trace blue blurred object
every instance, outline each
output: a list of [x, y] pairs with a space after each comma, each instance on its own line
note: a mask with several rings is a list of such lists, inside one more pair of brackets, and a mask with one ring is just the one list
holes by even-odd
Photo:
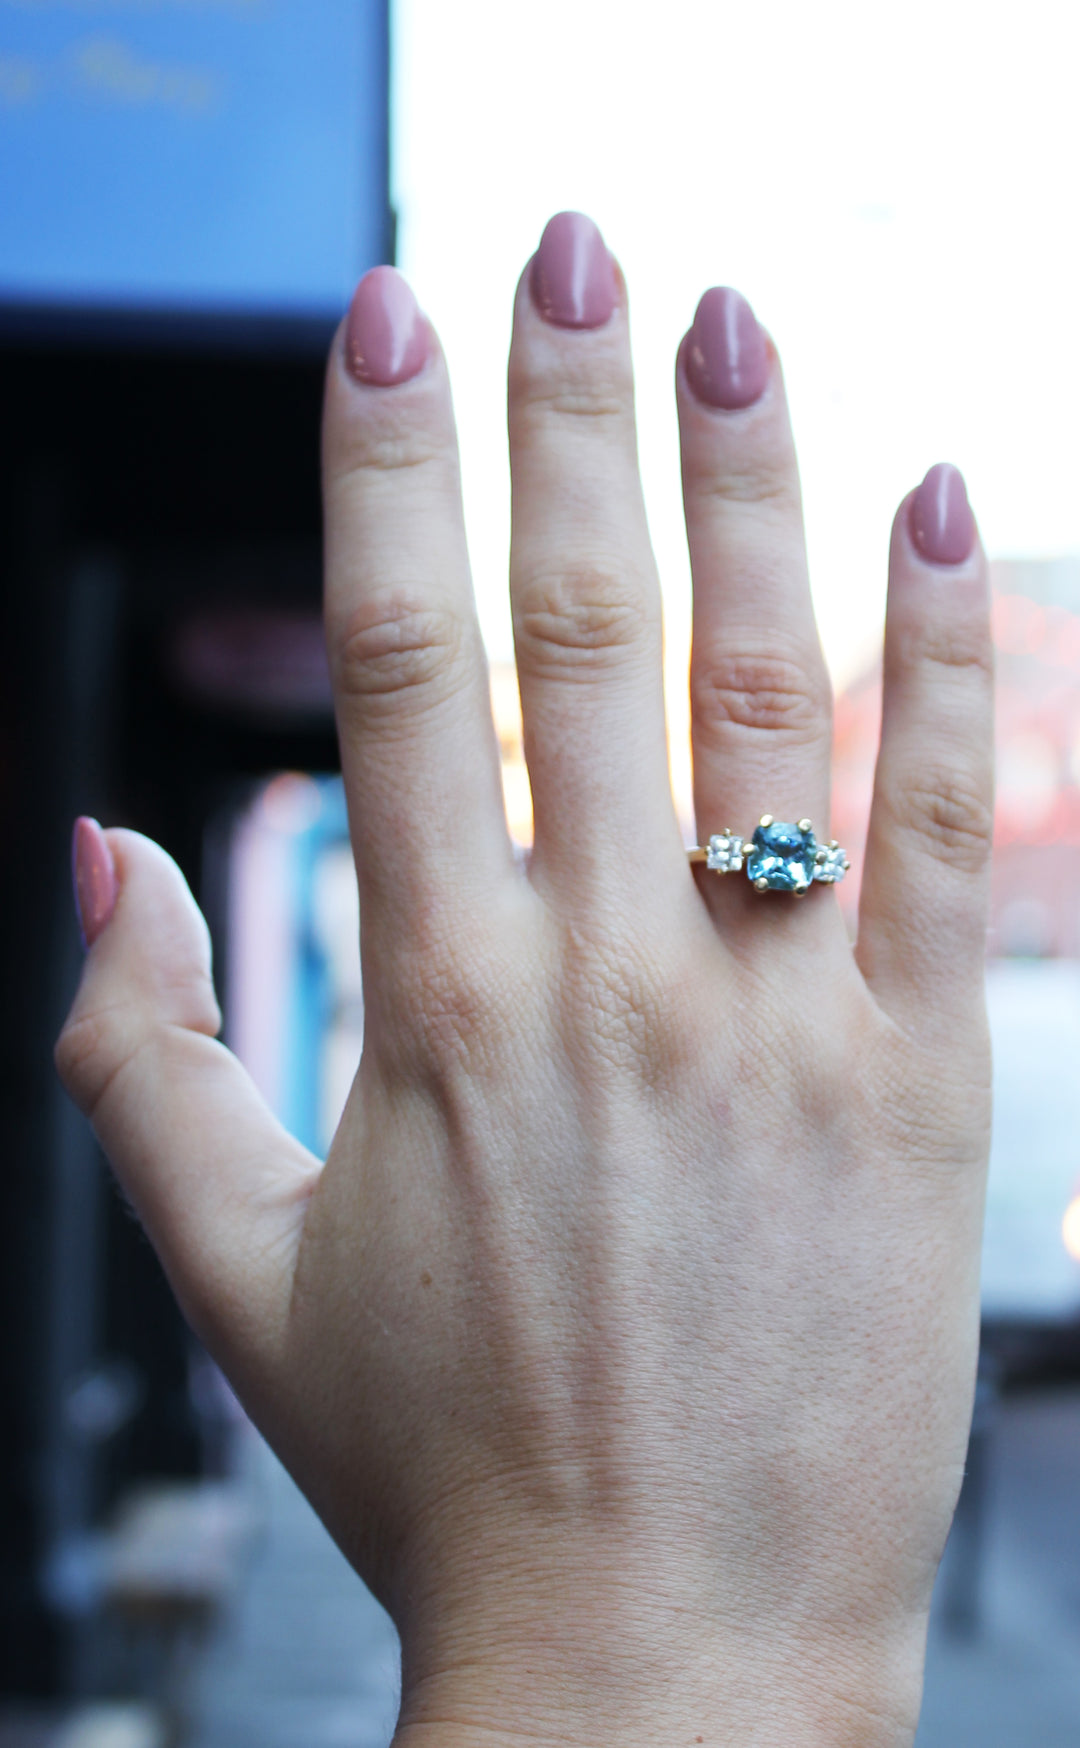
[[78, 310], [337, 320], [359, 273], [393, 251], [387, 168], [388, 36], [386, 0], [155, 0], [0, 0], [0, 304]]
[[1061, 1229], [1066, 1209], [1080, 1188], [1080, 963], [1066, 959], [994, 960], [989, 967], [987, 989], [994, 1057], [994, 1127], [987, 1198], [982, 1277], [983, 1316], [992, 1322], [1080, 1326], [1080, 1258], [1070, 1255]]
[[[325, 1058], [332, 1032], [339, 1021], [335, 973], [325, 926], [320, 927], [318, 879], [328, 853], [341, 848], [351, 865], [344, 787], [339, 777], [315, 779], [321, 807], [309, 826], [295, 836], [293, 860], [295, 923], [292, 999], [284, 1022], [284, 1107], [280, 1115], [290, 1131], [317, 1155], [325, 1156], [339, 1112], [335, 1108], [333, 1125], [328, 1127], [325, 1111]], [[358, 918], [348, 933], [358, 953]]]

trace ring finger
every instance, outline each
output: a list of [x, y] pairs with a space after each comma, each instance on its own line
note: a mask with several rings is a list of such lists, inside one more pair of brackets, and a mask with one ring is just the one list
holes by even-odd
[[828, 838], [831, 695], [810, 599], [797, 467], [777, 353], [744, 299], [726, 287], [705, 293], [679, 355], [677, 374], [685, 510], [694, 588], [691, 694], [695, 807], [700, 842], [728, 827], [747, 836], [765, 811], [782, 820], [812, 819], [818, 837]]

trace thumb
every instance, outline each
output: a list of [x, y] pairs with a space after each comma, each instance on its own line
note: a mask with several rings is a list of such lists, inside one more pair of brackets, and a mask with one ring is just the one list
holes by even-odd
[[215, 1039], [221, 1019], [210, 976], [210, 936], [178, 867], [155, 843], [129, 830], [104, 831], [85, 818], [76, 824], [74, 859], [76, 890], [88, 952], [79, 990], [56, 1047], [56, 1064], [67, 1091], [90, 1119], [122, 1185], [148, 1232], [190, 1324], [240, 1387], [268, 1364], [284, 1335], [295, 1260], [306, 1203], [320, 1168], [317, 1160], [282, 1128], [235, 1057]]

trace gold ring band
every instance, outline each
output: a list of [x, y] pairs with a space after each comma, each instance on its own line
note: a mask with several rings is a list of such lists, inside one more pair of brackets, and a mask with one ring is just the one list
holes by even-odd
[[801, 818], [794, 824], [776, 820], [771, 814], [763, 814], [749, 838], [733, 833], [730, 828], [709, 838], [707, 845], [690, 848], [687, 853], [690, 865], [703, 865], [720, 875], [744, 871], [757, 892], [780, 891], [798, 896], [805, 894], [813, 883], [833, 885], [843, 879], [850, 866], [848, 855], [834, 838], [823, 844], [814, 835], [810, 818]]

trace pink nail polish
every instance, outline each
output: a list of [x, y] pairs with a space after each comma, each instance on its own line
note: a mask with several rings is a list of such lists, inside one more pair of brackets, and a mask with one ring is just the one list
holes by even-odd
[[976, 524], [968, 499], [964, 479], [959, 470], [950, 464], [942, 462], [930, 469], [909, 502], [909, 525], [913, 543], [924, 558], [936, 564], [959, 564], [969, 557], [975, 544]]
[[405, 278], [390, 266], [379, 266], [370, 270], [359, 282], [348, 313], [345, 336], [345, 357], [353, 377], [365, 384], [392, 386], [405, 382], [419, 373], [429, 354], [428, 330], [414, 295]]
[[76, 820], [73, 834], [72, 851], [72, 865], [75, 900], [84, 946], [90, 948], [110, 921], [115, 907], [118, 885], [114, 862], [102, 829], [96, 820], [83, 816]]
[[585, 214], [564, 211], [554, 216], [545, 227], [530, 273], [530, 289], [536, 307], [545, 320], [557, 326], [578, 329], [596, 329], [608, 322], [618, 298], [614, 264], [598, 227]]
[[688, 379], [697, 397], [710, 406], [731, 410], [748, 407], [762, 395], [769, 375], [769, 362], [764, 335], [747, 300], [729, 287], [715, 287], [706, 291], [698, 304], [685, 352], [685, 366]]

